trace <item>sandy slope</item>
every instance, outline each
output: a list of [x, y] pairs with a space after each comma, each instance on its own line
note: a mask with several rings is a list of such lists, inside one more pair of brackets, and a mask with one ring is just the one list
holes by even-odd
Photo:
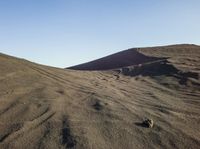
[[135, 65], [143, 63], [154, 61], [162, 59], [160, 58], [155, 57], [147, 56], [138, 52], [135, 48], [132, 49], [130, 49], [119, 52], [102, 58], [86, 63], [71, 67], [68, 69], [79, 70], [107, 70], [119, 68], [128, 66]]
[[[19, 59], [1, 54], [0, 57], [0, 148], [46, 148], [50, 149], [61, 148], [96, 149], [131, 149], [136, 148], [140, 149], [168, 148], [189, 148], [196, 149], [200, 148], [200, 81], [199, 77], [200, 69], [200, 47], [192, 45], [178, 45], [176, 46], [139, 49], [136, 50], [148, 56], [165, 57], [171, 57], [166, 60], [160, 61], [144, 61], [140, 60], [141, 66], [137, 65], [111, 71], [84, 71], [66, 70], [34, 64], [25, 60]], [[146, 128], [141, 125], [142, 120], [146, 117], [152, 118], [155, 123], [154, 128]]]

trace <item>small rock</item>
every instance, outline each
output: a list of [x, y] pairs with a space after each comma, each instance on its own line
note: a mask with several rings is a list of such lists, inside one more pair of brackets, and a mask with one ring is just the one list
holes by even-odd
[[143, 121], [143, 124], [145, 127], [152, 128], [154, 123], [152, 119], [147, 119]]

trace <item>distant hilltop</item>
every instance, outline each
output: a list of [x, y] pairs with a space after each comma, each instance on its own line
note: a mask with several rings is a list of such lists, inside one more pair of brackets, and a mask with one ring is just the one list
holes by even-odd
[[[200, 50], [200, 46], [195, 45], [191, 44], [180, 44], [178, 45], [161, 46], [157, 47], [137, 48], [133, 48], [116, 53], [99, 59], [93, 61], [78, 65], [70, 67], [67, 69], [82, 70], [107, 70], [119, 68], [124, 67], [141, 64], [157, 60], [160, 60], [165, 58], [165, 56], [168, 57], [168, 55], [163, 54], [161, 58], [160, 54], [159, 57], [156, 57], [157, 50], [165, 51], [170, 51], [170, 53], [174, 53], [175, 55], [178, 51], [178, 53], [184, 50], [184, 52], [192, 51], [197, 49]], [[145, 55], [148, 53], [150, 53], [153, 55]], [[145, 52], [146, 54], [142, 54]]]

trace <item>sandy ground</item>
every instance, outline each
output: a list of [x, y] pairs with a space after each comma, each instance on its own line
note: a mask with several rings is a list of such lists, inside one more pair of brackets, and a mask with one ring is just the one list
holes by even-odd
[[[107, 71], [86, 71], [68, 70], [39, 65], [25, 60], [12, 57], [1, 54], [0, 57], [0, 149], [32, 149], [39, 148], [54, 149], [58, 148], [93, 149], [153, 149], [157, 148], [180, 149], [200, 149], [200, 81], [199, 77], [200, 71], [200, 47], [192, 45], [177, 45], [164, 47], [137, 49], [143, 55], [160, 58], [169, 57], [166, 61], [153, 61], [139, 65]], [[151, 118], [154, 122], [153, 128], [147, 128], [142, 125], [143, 118]]]

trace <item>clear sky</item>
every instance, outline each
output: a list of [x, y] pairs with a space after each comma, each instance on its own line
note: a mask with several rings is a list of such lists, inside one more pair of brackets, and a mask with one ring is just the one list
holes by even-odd
[[164, 45], [182, 43], [187, 43], [200, 44], [200, 0], [0, 0], [0, 52], [30, 60], [38, 63], [60, 67], [66, 67], [85, 62], [132, 47], [138, 47]]

